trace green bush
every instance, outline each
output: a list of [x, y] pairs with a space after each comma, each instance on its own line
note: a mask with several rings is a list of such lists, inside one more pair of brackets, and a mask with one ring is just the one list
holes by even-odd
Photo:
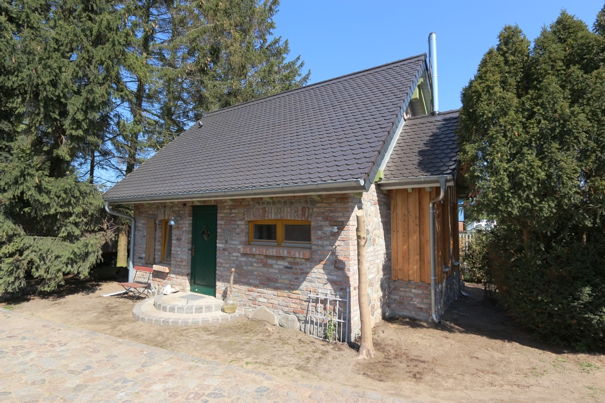
[[545, 246], [537, 243], [531, 254], [527, 254], [522, 248], [508, 248], [514, 241], [506, 238], [502, 232], [496, 231], [484, 245], [490, 263], [487, 275], [493, 275], [499, 291], [500, 298], [510, 315], [544, 341], [560, 345], [570, 345], [580, 350], [605, 346], [605, 249], [603, 232], [596, 231], [590, 236], [583, 235], [584, 242], [575, 241], [573, 236], [569, 236]]
[[468, 250], [463, 260], [464, 268], [463, 273], [464, 277], [464, 281], [474, 283], [483, 283], [487, 281], [489, 276], [488, 272], [489, 268], [489, 261], [487, 245], [488, 241], [489, 233], [481, 231], [474, 234], [473, 237], [468, 246]]

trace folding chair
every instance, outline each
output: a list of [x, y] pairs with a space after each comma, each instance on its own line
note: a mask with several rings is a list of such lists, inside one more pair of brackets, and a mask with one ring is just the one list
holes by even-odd
[[146, 298], [150, 291], [151, 287], [151, 283], [153, 268], [149, 267], [139, 266], [134, 266], [134, 276], [132, 282], [128, 282], [118, 283], [118, 285], [123, 286], [127, 294], [131, 295], [134, 300], [140, 297]]

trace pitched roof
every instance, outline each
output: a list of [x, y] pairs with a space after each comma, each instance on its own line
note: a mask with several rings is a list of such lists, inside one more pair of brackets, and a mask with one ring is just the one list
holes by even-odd
[[369, 185], [369, 175], [375, 167], [397, 119], [406, 108], [420, 77], [426, 68], [425, 54], [399, 61], [209, 113], [202, 119], [203, 127], [195, 124], [104, 194], [105, 201], [116, 202], [224, 197], [235, 195], [293, 194], [312, 187], [325, 192], [346, 189], [360, 191]]
[[441, 113], [436, 116], [429, 115], [414, 117], [407, 120], [385, 167], [383, 183], [403, 179], [452, 175], [456, 170], [458, 158], [458, 151], [456, 131], [459, 120], [459, 111], [455, 110]]

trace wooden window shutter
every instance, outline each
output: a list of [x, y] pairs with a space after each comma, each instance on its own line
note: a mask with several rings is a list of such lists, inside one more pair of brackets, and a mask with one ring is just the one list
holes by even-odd
[[153, 264], [155, 259], [155, 219], [147, 219], [146, 234], [145, 260], [145, 264]]

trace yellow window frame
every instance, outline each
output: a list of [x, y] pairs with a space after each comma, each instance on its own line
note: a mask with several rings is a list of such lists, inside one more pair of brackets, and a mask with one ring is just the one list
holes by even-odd
[[[311, 228], [311, 221], [303, 220], [257, 220], [253, 221], [249, 221], [249, 244], [277, 246], [282, 246], [285, 242], [287, 247], [292, 247], [311, 248], [311, 242], [305, 242], [299, 241], [297, 242], [284, 240], [285, 225], [307, 225]], [[254, 239], [254, 225], [276, 225], [276, 241], [268, 240]]]
[[[168, 242], [168, 238], [169, 234], [172, 235], [172, 231], [170, 231], [170, 227], [169, 222], [170, 220], [166, 219], [161, 221], [162, 223], [162, 227], [161, 250], [161, 262], [166, 262], [166, 255]], [[171, 243], [171, 254], [172, 252], [172, 241]]]

